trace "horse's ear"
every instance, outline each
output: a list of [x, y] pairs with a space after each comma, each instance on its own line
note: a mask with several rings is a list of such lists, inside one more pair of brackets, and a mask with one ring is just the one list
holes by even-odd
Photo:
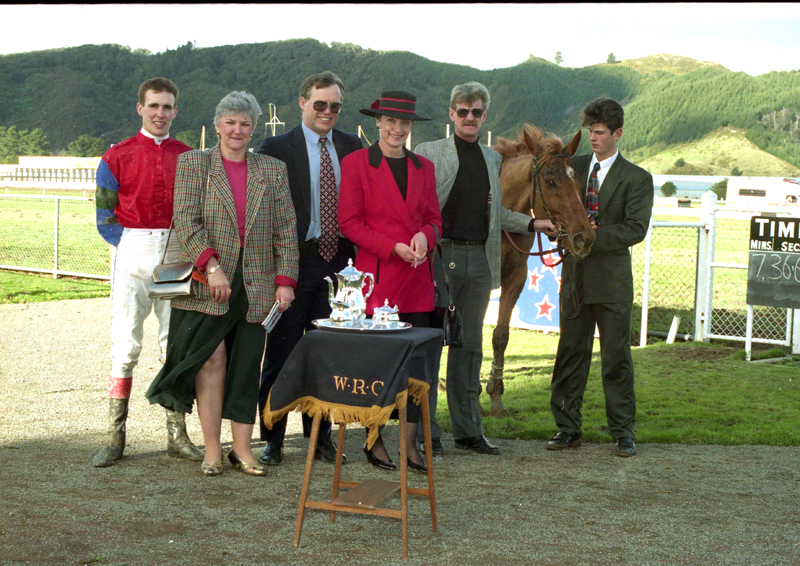
[[580, 144], [582, 134], [580, 129], [578, 131], [571, 141], [566, 145], [564, 149], [565, 153], [571, 156], [574, 156]]
[[535, 153], [534, 143], [529, 133], [528, 132], [527, 127], [524, 127], [522, 132], [523, 134], [523, 138], [525, 145], [530, 149], [531, 153]]

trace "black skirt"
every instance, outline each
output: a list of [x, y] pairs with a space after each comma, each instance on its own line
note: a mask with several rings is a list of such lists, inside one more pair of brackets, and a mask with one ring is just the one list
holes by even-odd
[[261, 324], [247, 322], [246, 317], [249, 305], [243, 283], [242, 258], [240, 254], [235, 273], [231, 279], [231, 292], [227, 314], [217, 316], [173, 307], [171, 312], [166, 359], [163, 367], [149, 387], [146, 396], [152, 404], [158, 403], [169, 409], [190, 414], [195, 398], [195, 376], [212, 355], [221, 342], [225, 341], [227, 356], [227, 370], [224, 389], [222, 417], [238, 423], [254, 424], [258, 399], [261, 364], [267, 334]]

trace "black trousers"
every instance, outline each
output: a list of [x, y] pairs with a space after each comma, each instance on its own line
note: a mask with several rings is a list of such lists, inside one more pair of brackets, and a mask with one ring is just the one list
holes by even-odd
[[560, 336], [551, 385], [551, 408], [558, 430], [574, 434], [580, 432], [582, 424], [582, 415], [581, 411], [591, 363], [595, 324], [599, 330], [601, 353], [601, 372], [605, 398], [606, 414], [610, 434], [615, 440], [621, 437], [635, 437], [634, 423], [635, 413], [634, 376], [630, 342], [632, 302], [621, 303], [595, 304], [583, 305], [575, 319], [560, 318]]
[[[347, 267], [347, 260], [353, 256], [353, 248], [350, 242], [340, 238], [337, 256], [329, 263], [319, 256], [317, 243], [309, 240], [300, 245], [299, 264], [299, 272], [294, 301], [291, 306], [281, 317], [276, 325], [267, 337], [266, 354], [263, 361], [259, 394], [259, 409], [262, 415], [271, 389], [289, 356], [305, 332], [315, 330], [312, 320], [329, 318], [331, 312], [328, 283], [324, 278], [329, 277], [335, 281], [334, 274]], [[288, 415], [268, 429], [260, 418], [260, 440], [279, 444], [283, 444]], [[331, 422], [323, 419], [320, 430], [320, 438], [331, 438]], [[309, 438], [313, 419], [303, 413], [302, 417], [304, 436]]]

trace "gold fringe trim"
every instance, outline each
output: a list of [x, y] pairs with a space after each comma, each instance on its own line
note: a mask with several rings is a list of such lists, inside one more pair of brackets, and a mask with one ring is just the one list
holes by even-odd
[[[317, 416], [328, 419], [337, 424], [346, 423], [359, 423], [367, 429], [367, 449], [371, 449], [379, 434], [378, 427], [386, 423], [389, 419], [393, 410], [403, 408], [407, 406], [409, 392], [412, 392], [412, 399], [416, 404], [420, 404], [421, 395], [427, 393], [429, 387], [427, 383], [409, 379], [409, 389], [398, 393], [394, 404], [387, 407], [381, 407], [374, 405], [368, 408], [345, 405], [321, 401], [313, 397], [301, 397], [286, 406], [274, 411], [266, 409], [263, 415], [263, 421], [266, 427], [271, 429], [273, 425], [291, 411], [295, 409], [313, 418]], [[268, 409], [270, 402], [268, 398], [266, 406]]]
[[413, 378], [409, 378], [408, 383], [408, 391], [416, 405], [422, 405], [422, 397], [427, 397], [431, 386], [425, 381]]

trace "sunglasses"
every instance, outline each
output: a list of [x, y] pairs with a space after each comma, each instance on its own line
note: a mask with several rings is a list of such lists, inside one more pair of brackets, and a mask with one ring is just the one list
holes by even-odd
[[342, 104], [337, 102], [331, 103], [324, 101], [319, 100], [313, 102], [313, 109], [317, 112], [323, 112], [330, 106], [331, 113], [335, 114], [339, 113], [343, 106]]
[[481, 118], [484, 113], [484, 109], [480, 108], [473, 108], [469, 109], [465, 108], [461, 108], [454, 110], [457, 116], [462, 119], [466, 118], [471, 112], [473, 116], [477, 119]]

